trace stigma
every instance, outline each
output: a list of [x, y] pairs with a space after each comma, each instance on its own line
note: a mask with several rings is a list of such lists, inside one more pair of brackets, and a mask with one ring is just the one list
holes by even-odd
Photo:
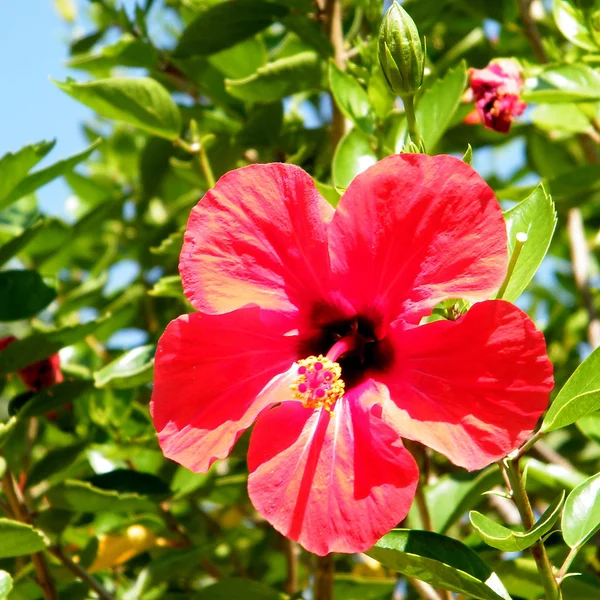
[[323, 355], [307, 357], [298, 361], [297, 377], [291, 387], [294, 399], [302, 401], [303, 406], [307, 408], [318, 409], [322, 408], [332, 414], [336, 402], [344, 395], [345, 384], [341, 377], [341, 368], [338, 363]]

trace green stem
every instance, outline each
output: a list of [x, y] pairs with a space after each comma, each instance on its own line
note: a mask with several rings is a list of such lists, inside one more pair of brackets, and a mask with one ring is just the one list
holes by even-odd
[[580, 549], [580, 546], [574, 546], [570, 551], [565, 560], [561, 566], [557, 575], [558, 585], [560, 586], [568, 571], [571, 565]]
[[414, 99], [414, 95], [407, 95], [402, 97], [410, 137], [414, 144], [419, 145], [420, 141], [420, 134], [415, 112]]
[[[531, 530], [535, 524], [535, 520], [533, 512], [525, 487], [518, 460], [512, 461], [508, 459], [505, 463], [507, 476], [511, 486], [513, 499], [521, 517], [522, 523], [527, 531]], [[553, 573], [552, 566], [550, 562], [543, 542], [539, 539], [530, 549], [536, 564], [539, 575], [543, 585], [546, 600], [557, 600], [561, 597], [558, 585]]]
[[526, 242], [528, 237], [526, 233], [522, 232], [516, 233], [516, 242], [509, 263], [506, 276], [496, 296], [496, 299], [501, 299], [505, 293], [513, 273], [523, 246]]
[[204, 146], [201, 146], [199, 154], [199, 163], [203, 174], [206, 180], [208, 187], [211, 188], [215, 186], [216, 181], [209, 161]]

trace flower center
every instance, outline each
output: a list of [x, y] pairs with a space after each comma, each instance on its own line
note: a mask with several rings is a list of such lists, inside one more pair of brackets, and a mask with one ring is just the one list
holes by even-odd
[[344, 395], [345, 384], [341, 377], [341, 368], [339, 364], [326, 356], [320, 355], [306, 358], [298, 361], [299, 367], [297, 376], [291, 387], [294, 394], [294, 398], [302, 401], [304, 407], [315, 409], [323, 408], [331, 414], [337, 400]]

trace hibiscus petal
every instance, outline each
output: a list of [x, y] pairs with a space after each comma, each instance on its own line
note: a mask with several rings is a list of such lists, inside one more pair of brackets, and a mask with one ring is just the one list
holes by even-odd
[[384, 404], [384, 413], [401, 436], [420, 442], [447, 456], [452, 462], [470, 470], [479, 469], [505, 456], [520, 445], [533, 429], [548, 404], [549, 394], [553, 386], [553, 369], [547, 355], [544, 338], [525, 313], [506, 301], [488, 301], [476, 304], [459, 321], [439, 321], [408, 329], [394, 328], [392, 334], [395, 351], [394, 367], [380, 378], [388, 387], [391, 400]]
[[296, 166], [278, 163], [265, 165], [253, 165], [232, 171], [223, 176], [192, 210], [187, 226], [179, 266], [186, 295], [197, 309], [212, 314], [227, 312], [252, 303], [266, 309], [295, 312], [295, 308], [326, 293], [329, 269], [327, 242], [327, 227], [334, 210], [318, 193], [310, 176]]
[[294, 362], [297, 342], [294, 337], [284, 335], [290, 325], [279, 314], [251, 307], [223, 315], [204, 315], [197, 313], [180, 317], [169, 324], [158, 345], [155, 362], [155, 379], [151, 407], [151, 412], [163, 454], [195, 472], [206, 472], [215, 459], [227, 456], [238, 437], [251, 425], [262, 410], [291, 396], [289, 385], [294, 374], [280, 375], [291, 367]]
[[399, 316], [415, 324], [443, 299], [454, 297], [466, 298], [473, 301], [486, 299], [502, 282], [507, 268], [507, 237], [501, 210], [492, 191], [478, 174], [468, 165], [453, 157], [404, 154], [384, 159], [355, 178], [342, 198], [330, 226], [330, 246], [332, 266], [338, 287], [359, 312], [376, 312], [387, 324]]
[[252, 433], [248, 458], [250, 473], [248, 484], [250, 497], [257, 510], [282, 534], [298, 542], [307, 550], [319, 555], [335, 552], [355, 553], [365, 551], [406, 516], [413, 499], [418, 479], [417, 465], [397, 435], [379, 416], [381, 409], [377, 404], [370, 409], [363, 407], [359, 395], [378, 395], [378, 388], [374, 382], [368, 381], [337, 402], [333, 416], [323, 410], [316, 411], [305, 408], [299, 403], [284, 403], [261, 416]]

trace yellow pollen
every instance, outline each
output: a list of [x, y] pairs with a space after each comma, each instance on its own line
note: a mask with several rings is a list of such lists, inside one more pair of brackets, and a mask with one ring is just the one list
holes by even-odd
[[322, 355], [305, 358], [298, 361], [298, 374], [291, 387], [294, 399], [301, 400], [304, 407], [315, 409], [323, 408], [332, 415], [336, 401], [344, 395], [345, 384], [341, 377], [341, 368], [339, 364]]

